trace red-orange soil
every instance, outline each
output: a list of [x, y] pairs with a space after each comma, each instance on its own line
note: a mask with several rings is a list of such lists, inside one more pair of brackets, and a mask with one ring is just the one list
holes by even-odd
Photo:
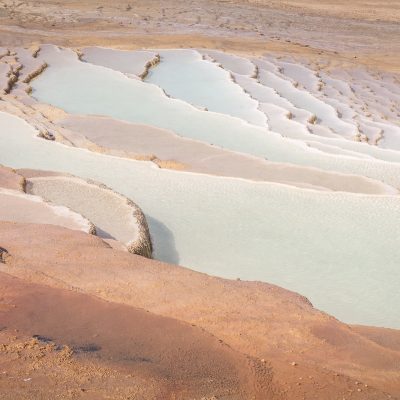
[[[380, 399], [395, 398], [400, 392], [400, 332], [375, 328], [350, 327], [315, 309], [303, 297], [272, 285], [254, 282], [231, 281], [213, 277], [112, 249], [99, 238], [80, 232], [49, 225], [16, 224], [3, 222], [0, 226], [0, 246], [6, 250], [0, 269], [21, 279], [1, 275], [0, 294], [3, 310], [0, 316], [1, 323], [11, 335], [15, 328], [24, 338], [39, 335], [52, 340], [57, 345], [79, 349], [71, 357], [77, 363], [96, 362], [99, 367], [117, 369], [150, 381], [155, 392], [134, 398], [159, 398], [154, 393], [162, 393], [160, 398], [200, 398], [214, 395], [218, 398], [303, 399]], [[1, 366], [4, 370], [3, 360], [12, 369], [22, 360], [9, 361], [1, 352]], [[50, 388], [31, 385], [31, 395]], [[97, 351], [79, 351], [92, 344]], [[105, 393], [115, 393], [116, 387], [111, 385]], [[120, 381], [121, 391], [129, 383]], [[222, 397], [225, 392], [238, 397]]]

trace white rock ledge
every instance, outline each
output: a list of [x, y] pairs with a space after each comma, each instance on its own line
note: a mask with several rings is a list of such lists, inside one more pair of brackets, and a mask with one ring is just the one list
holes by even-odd
[[150, 258], [152, 254], [152, 244], [146, 219], [140, 208], [133, 202], [127, 198], [113, 191], [104, 185], [71, 176], [34, 176], [27, 179], [26, 191], [41, 196], [52, 203], [66, 206], [88, 218], [95, 225], [97, 235], [105, 239], [113, 239], [125, 245], [129, 252]]

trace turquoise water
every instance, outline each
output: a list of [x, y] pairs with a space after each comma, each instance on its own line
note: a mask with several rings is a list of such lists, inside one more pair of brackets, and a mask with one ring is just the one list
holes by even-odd
[[400, 328], [400, 293], [398, 289], [400, 280], [400, 198], [388, 196], [368, 196], [310, 191], [277, 184], [251, 182], [239, 179], [213, 177], [158, 169], [151, 164], [103, 155], [36, 138], [32, 128], [18, 118], [0, 112], [0, 163], [16, 168], [23, 167], [63, 171], [102, 182], [117, 191], [137, 201], [147, 215], [155, 245], [155, 256], [159, 259], [179, 264], [214, 275], [225, 277], [267, 281], [298, 292], [308, 297], [316, 307], [328, 312], [346, 322]]

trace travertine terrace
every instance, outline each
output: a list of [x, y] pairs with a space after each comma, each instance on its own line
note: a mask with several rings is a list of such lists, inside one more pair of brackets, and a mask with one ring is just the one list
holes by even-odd
[[400, 271], [400, 120], [400, 1], [272, 1], [131, 1], [25, 1], [0, 0], [0, 399], [70, 399], [205, 400], [400, 399]]

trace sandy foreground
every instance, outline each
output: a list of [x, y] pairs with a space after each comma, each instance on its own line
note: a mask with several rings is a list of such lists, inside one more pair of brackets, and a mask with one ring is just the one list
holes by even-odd
[[[10, 216], [0, 222], [0, 399], [210, 399], [400, 399], [400, 332], [388, 329], [347, 325], [316, 309], [302, 296], [266, 283], [225, 280], [131, 254], [117, 241], [66, 228], [52, 222], [37, 224], [32, 220], [10, 222]], [[19, 2], [0, 0], [0, 47], [23, 46], [33, 48], [40, 43], [50, 43], [78, 49], [84, 46], [99, 45], [125, 49], [150, 48], [213, 48], [246, 55], [285, 54], [311, 60], [325, 60], [330, 67], [367, 67], [377, 71], [400, 72], [400, 1], [319, 1], [208, 1], [145, 1], [62, 1]], [[27, 179], [41, 174], [0, 168], [0, 188], [25, 195]], [[42, 110], [78, 135], [85, 124], [99, 124], [102, 118], [82, 120], [65, 115], [58, 110]], [[188, 168], [190, 157], [163, 167], [205, 172], [200, 161]], [[307, 185], [327, 184], [327, 175], [316, 173]], [[208, 172], [230, 176], [236, 172], [224, 171], [217, 162]], [[310, 175], [297, 168], [290, 176], [302, 181]], [[12, 107], [11, 98], [4, 95], [1, 108]], [[362, 182], [355, 186], [350, 181], [351, 190], [367, 191]], [[259, 161], [248, 160], [251, 170], [259, 171]], [[171, 133], [153, 130], [154, 137], [161, 139]], [[148, 154], [152, 148], [143, 146], [137, 153]], [[51, 217], [46, 207], [41, 221]], [[104, 121], [114, 128], [119, 122]], [[334, 179], [328, 189], [337, 189]], [[183, 141], [169, 138], [184, 147]], [[30, 208], [22, 203], [21, 212]], [[256, 176], [253, 172], [244, 178]]]
[[[152, 380], [158, 390], [166, 390], [165, 398], [191, 398], [179, 390], [192, 391], [194, 398], [201, 398], [201, 393], [218, 398], [286, 398], [301, 399], [306, 393], [308, 398], [388, 398], [387, 393], [398, 394], [399, 333], [391, 330], [372, 330], [344, 325], [331, 317], [314, 309], [306, 299], [298, 295], [268, 284], [223, 280], [113, 250], [98, 238], [58, 227], [30, 224], [2, 223], [0, 227], [1, 244], [7, 251], [3, 256], [2, 271], [18, 278], [2, 277], [2, 334], [16, 337], [11, 343], [38, 335], [59, 346], [68, 346], [73, 350], [70, 356], [75, 363], [97, 362], [106, 366], [115, 363], [115, 368], [128, 368]], [[41, 374], [37, 369], [24, 366], [19, 357], [9, 358], [3, 346], [2, 369], [12, 368], [12, 377], [22, 368], [35, 376]], [[175, 333], [165, 334], [170, 324], [180, 327], [178, 343], [170, 344], [164, 340], [176, 340]], [[42, 379], [31, 378], [32, 393]], [[185, 334], [189, 337], [190, 352], [185, 350]], [[94, 350], [84, 352], [78, 350], [90, 344]], [[234, 369], [225, 361], [233, 356]], [[157, 315], [136, 311], [133, 307], [148, 311]], [[199, 342], [195, 335], [203, 335], [204, 343]], [[163, 367], [164, 357], [170, 358], [169, 364]], [[223, 368], [213, 359], [220, 356]], [[167, 386], [180, 381], [180, 388]], [[193, 386], [188, 378], [191, 374], [195, 379]], [[153, 394], [146, 393], [143, 398], [152, 398]], [[90, 383], [91, 391], [100, 390]], [[224, 391], [229, 392], [231, 397], [224, 397]], [[174, 346], [181, 350], [172, 354]], [[61, 364], [61, 373], [68, 374]], [[211, 369], [204, 371], [204, 363]], [[33, 305], [30, 298], [37, 299]]]

